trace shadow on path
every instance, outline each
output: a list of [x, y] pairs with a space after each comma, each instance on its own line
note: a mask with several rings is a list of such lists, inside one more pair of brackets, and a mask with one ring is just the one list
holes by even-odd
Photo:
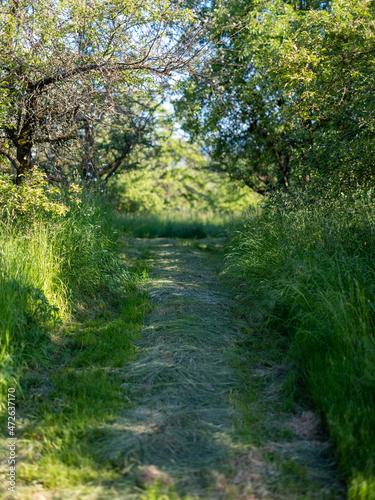
[[103, 454], [103, 458], [134, 463], [140, 465], [153, 465], [172, 475], [174, 481], [198, 472], [203, 481], [204, 472], [222, 466], [230, 450], [230, 441], [228, 435], [231, 429], [229, 395], [236, 382], [236, 374], [226, 361], [227, 349], [239, 334], [239, 327], [229, 313], [228, 298], [217, 286], [203, 255], [192, 247], [183, 247], [170, 240], [153, 240], [148, 243], [159, 256], [153, 265], [149, 289], [154, 305], [154, 310], [138, 344], [139, 354], [138, 360], [129, 365], [123, 386], [126, 396], [134, 402], [135, 408], [124, 415], [110, 428], [110, 439], [106, 438]]

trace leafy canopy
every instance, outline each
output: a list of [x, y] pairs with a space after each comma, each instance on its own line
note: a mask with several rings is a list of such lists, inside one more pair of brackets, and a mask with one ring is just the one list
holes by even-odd
[[156, 85], [155, 77], [169, 77], [176, 72], [194, 70], [194, 60], [203, 48], [196, 43], [202, 28], [196, 25], [192, 12], [175, 2], [166, 0], [117, 0], [109, 2], [102, 0], [53, 0], [13, 1], [3, 0], [0, 9], [0, 129], [2, 133], [0, 144], [0, 153], [11, 161], [19, 179], [32, 165], [32, 149], [39, 144], [62, 144], [76, 139], [78, 131], [97, 116], [112, 110], [118, 92], [125, 91], [130, 93], [136, 88], [145, 89]]
[[217, 45], [209, 64], [205, 66], [207, 80], [197, 81], [191, 78], [176, 105], [185, 129], [195, 138], [207, 143], [214, 167], [226, 170], [261, 193], [278, 185], [288, 188], [294, 183], [329, 185], [335, 192], [354, 189], [374, 182], [374, 62], [375, 49], [374, 36], [375, 16], [374, 3], [362, 0], [348, 2], [344, 0], [316, 1], [244, 0], [240, 2], [226, 0], [213, 7]]

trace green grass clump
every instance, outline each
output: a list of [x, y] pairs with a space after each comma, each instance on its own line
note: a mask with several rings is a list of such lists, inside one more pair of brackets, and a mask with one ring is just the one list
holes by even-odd
[[[246, 219], [241, 230], [233, 237], [228, 253], [225, 273], [230, 280], [243, 289], [249, 300], [258, 304], [259, 320], [272, 320], [288, 338], [290, 347], [289, 358], [295, 369], [290, 380], [290, 388], [300, 391], [295, 395], [307, 394], [319, 411], [330, 433], [342, 470], [348, 481], [350, 498], [355, 499], [373, 498], [375, 494], [374, 482], [375, 468], [375, 330], [374, 324], [375, 282], [374, 254], [375, 250], [375, 206], [370, 197], [364, 194], [355, 198], [333, 202], [308, 204], [303, 197], [281, 197], [271, 206], [251, 212]], [[299, 384], [293, 383], [293, 376]]]
[[234, 224], [235, 217], [231, 215], [211, 212], [203, 212], [168, 211], [161, 213], [132, 213], [119, 215], [118, 220], [118, 224], [125, 232], [134, 237], [148, 238], [165, 237], [189, 238], [202, 239], [208, 236], [219, 236], [224, 235], [227, 227]]
[[1, 342], [0, 363], [2, 376], [0, 382], [1, 398], [2, 402], [7, 387], [16, 385], [18, 376], [23, 365], [37, 366], [45, 358], [45, 348], [48, 337], [48, 329], [68, 314], [69, 308], [66, 286], [60, 278], [62, 270], [61, 260], [54, 255], [53, 242], [53, 235], [47, 225], [39, 225], [27, 231], [13, 231], [8, 228], [0, 228], [0, 338]]
[[62, 264], [62, 281], [66, 283], [76, 302], [87, 297], [94, 297], [98, 295], [109, 294], [116, 295], [118, 291], [130, 277], [123, 262], [119, 256], [119, 249], [121, 244], [120, 233], [117, 229], [113, 206], [104, 195], [87, 192], [83, 193], [80, 205], [74, 205], [62, 221], [56, 228], [56, 241], [55, 252], [60, 257]]
[[67, 320], [72, 313], [91, 300], [104, 300], [112, 302], [119, 302], [129, 275], [118, 253], [118, 235], [113, 222], [113, 209], [104, 199], [92, 194], [85, 194], [80, 204], [73, 203], [69, 212], [55, 217], [49, 220], [44, 216], [30, 221], [26, 215], [10, 222], [5, 219], [0, 228], [0, 360], [1, 371], [0, 388], [3, 396], [8, 386], [17, 384], [18, 377], [23, 369], [31, 369], [46, 363], [51, 347], [51, 335], [58, 323]]

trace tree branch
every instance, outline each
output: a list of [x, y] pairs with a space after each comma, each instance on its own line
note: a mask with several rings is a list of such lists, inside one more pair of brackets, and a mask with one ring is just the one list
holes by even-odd
[[38, 138], [33, 141], [35, 143], [57, 143], [62, 141], [66, 141], [72, 139], [76, 139], [79, 137], [75, 134], [69, 133], [71, 134], [59, 135], [61, 136], [52, 137], [52, 138], [47, 136]]
[[[119, 71], [138, 70], [146, 70], [161, 75], [168, 75], [172, 72], [187, 66], [195, 57], [195, 53], [186, 60], [181, 56], [173, 62], [172, 61], [166, 62], [162, 68], [158, 68], [146, 63], [149, 54], [147, 53], [145, 56], [138, 60], [133, 62], [120, 62], [111, 64], [107, 61], [102, 63], [93, 63], [86, 66], [77, 67], [68, 71], [61, 71], [54, 75], [44, 77], [30, 87], [30, 91], [42, 90], [49, 85], [60, 82], [77, 75], [81, 75], [95, 71], [105, 69], [111, 72]], [[200, 49], [197, 53], [201, 53]]]
[[11, 152], [11, 151], [4, 147], [4, 146], [0, 144], [0, 155], [2, 155], [9, 159], [17, 171], [18, 170], [21, 168], [20, 162], [17, 159]]

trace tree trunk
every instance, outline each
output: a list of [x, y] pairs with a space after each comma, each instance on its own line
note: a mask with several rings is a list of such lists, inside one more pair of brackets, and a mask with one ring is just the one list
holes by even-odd
[[17, 170], [16, 181], [17, 186], [22, 183], [24, 174], [32, 169], [31, 156], [32, 146], [32, 142], [25, 142], [21, 141], [16, 144], [16, 152], [17, 150], [16, 156], [20, 166]]
[[278, 159], [279, 180], [279, 184], [280, 184], [286, 189], [288, 189], [290, 184], [290, 172], [291, 174], [290, 167], [290, 155], [288, 152], [285, 152], [281, 153]]
[[97, 170], [95, 162], [94, 143], [94, 138], [93, 129], [89, 121], [85, 118], [84, 123], [85, 138], [82, 171], [82, 175], [85, 180], [94, 180], [97, 176]]
[[281, 186], [287, 190], [288, 190], [290, 183], [290, 176], [291, 172], [290, 165], [290, 156], [289, 152], [285, 151], [278, 151], [275, 147], [274, 151], [277, 161], [277, 178], [278, 178], [277, 182], [278, 186]]
[[19, 185], [22, 183], [24, 174], [32, 169], [31, 155], [33, 144], [33, 132], [31, 127], [23, 127], [19, 135], [15, 133], [14, 129], [10, 128], [6, 129], [7, 136], [13, 143], [16, 149], [16, 162], [13, 162], [14, 166], [16, 170], [16, 184]]

